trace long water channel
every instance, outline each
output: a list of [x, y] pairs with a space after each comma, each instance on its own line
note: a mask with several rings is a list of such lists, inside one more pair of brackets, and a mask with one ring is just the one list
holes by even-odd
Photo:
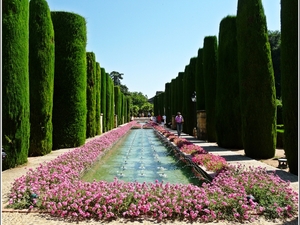
[[101, 159], [94, 164], [92, 168], [83, 175], [82, 180], [90, 182], [102, 180], [110, 182], [117, 178], [126, 182], [151, 182], [160, 181], [176, 184], [176, 183], [187, 184], [191, 183], [197, 185], [201, 183], [193, 174], [190, 166], [187, 165], [176, 157], [170, 147], [166, 147], [158, 137], [153, 129], [132, 129], [109, 150], [106, 153]]

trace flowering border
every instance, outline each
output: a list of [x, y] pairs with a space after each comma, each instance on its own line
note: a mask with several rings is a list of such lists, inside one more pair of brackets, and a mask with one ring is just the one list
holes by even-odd
[[[99, 181], [87, 182], [80, 180], [82, 171], [89, 168], [101, 155], [132, 127], [135, 122], [132, 122], [106, 133], [82, 146], [60, 156], [48, 163], [42, 164], [35, 170], [29, 170], [27, 174], [15, 180], [12, 186], [10, 195], [9, 206], [15, 208], [32, 209], [36, 208], [52, 215], [76, 220], [93, 219], [103, 220], [121, 218], [139, 218], [144, 217], [153, 218], [159, 221], [166, 219], [181, 219], [204, 222], [223, 220], [234, 221], [252, 221], [261, 216], [284, 219], [297, 216], [298, 210], [298, 194], [292, 190], [288, 183], [280, 179], [275, 173], [271, 174], [262, 168], [247, 168], [240, 166], [229, 166], [221, 170], [211, 183], [205, 183], [200, 187], [192, 185], [172, 184], [155, 181], [154, 183], [123, 182], [116, 179], [112, 182]], [[177, 140], [181, 144], [186, 142]]]

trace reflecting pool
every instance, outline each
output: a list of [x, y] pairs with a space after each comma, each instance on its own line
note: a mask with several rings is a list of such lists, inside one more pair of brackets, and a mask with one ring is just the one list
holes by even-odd
[[120, 180], [128, 182], [150, 182], [161, 181], [175, 184], [176, 183], [187, 184], [191, 183], [196, 185], [200, 182], [193, 174], [190, 167], [176, 157], [171, 148], [166, 147], [160, 140], [153, 129], [132, 129], [108, 151], [106, 153], [99, 161], [94, 164], [92, 168], [83, 175], [82, 179], [89, 182], [102, 180], [109, 181], [113, 181], [116, 177]]

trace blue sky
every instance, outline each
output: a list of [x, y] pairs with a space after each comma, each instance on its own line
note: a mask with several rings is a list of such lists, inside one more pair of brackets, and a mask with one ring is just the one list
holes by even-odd
[[[189, 64], [190, 58], [197, 56], [198, 49], [203, 47], [204, 36], [218, 35], [220, 21], [228, 15], [236, 15], [237, 7], [237, 0], [115, 0], [47, 0], [48, 4], [51, 11], [63, 11], [76, 13], [85, 18], [87, 22], [87, 51], [94, 52], [96, 56], [96, 60], [108, 73], [116, 71], [124, 74], [121, 82], [128, 87], [130, 92], [141, 92], [149, 98], [153, 97], [157, 91], [164, 91], [166, 83], [177, 77], [179, 72], [184, 71], [185, 66]], [[262, 0], [267, 20], [268, 30], [280, 30], [280, 0]]]

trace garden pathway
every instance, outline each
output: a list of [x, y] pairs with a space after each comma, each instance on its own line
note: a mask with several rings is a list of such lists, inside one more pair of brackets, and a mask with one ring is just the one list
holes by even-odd
[[[34, 169], [38, 167], [42, 163], [48, 162], [54, 159], [58, 156], [73, 149], [62, 149], [60, 150], [53, 151], [49, 154], [41, 157], [29, 157], [26, 164], [15, 168], [4, 171], [1, 173], [2, 183], [1, 199], [2, 203], [1, 224], [6, 225], [45, 225], [79, 224], [94, 225], [103, 224], [103, 222], [98, 222], [93, 220], [87, 221], [72, 222], [63, 220], [59, 218], [53, 218], [46, 214], [34, 213], [35, 212], [28, 213], [25, 211], [16, 211], [5, 209], [5, 206], [8, 200], [7, 195], [14, 180], [26, 174], [29, 168]], [[298, 192], [299, 188], [298, 177], [285, 171], [279, 169], [268, 165], [256, 160], [246, 157], [239, 153], [218, 147], [215, 143], [209, 143], [196, 139], [193, 137], [183, 133], [182, 137], [202, 147], [208, 152], [222, 156], [231, 164], [236, 164], [238, 163], [246, 165], [265, 167], [272, 172], [274, 169], [283, 180], [289, 180], [293, 189]], [[156, 225], [160, 224], [169, 225], [186, 225], [191, 223], [179, 221], [168, 221], [161, 223], [146, 219], [131, 221], [121, 219], [116, 221], [106, 222], [107, 225], [125, 225], [129, 224], [138, 225]], [[261, 219], [252, 223], [246, 223], [249, 225], [278, 225], [282, 224], [289, 225], [294, 225], [298, 224], [298, 218], [292, 221], [288, 221], [284, 222], [280, 221], [268, 221]], [[206, 223], [206, 225], [224, 225], [235, 224], [232, 222], [220, 221], [218, 222]], [[203, 223], [193, 223], [193, 225], [200, 225]], [[170, 131], [175, 133], [177, 131], [171, 130]], [[86, 140], [89, 141], [94, 138]]]

